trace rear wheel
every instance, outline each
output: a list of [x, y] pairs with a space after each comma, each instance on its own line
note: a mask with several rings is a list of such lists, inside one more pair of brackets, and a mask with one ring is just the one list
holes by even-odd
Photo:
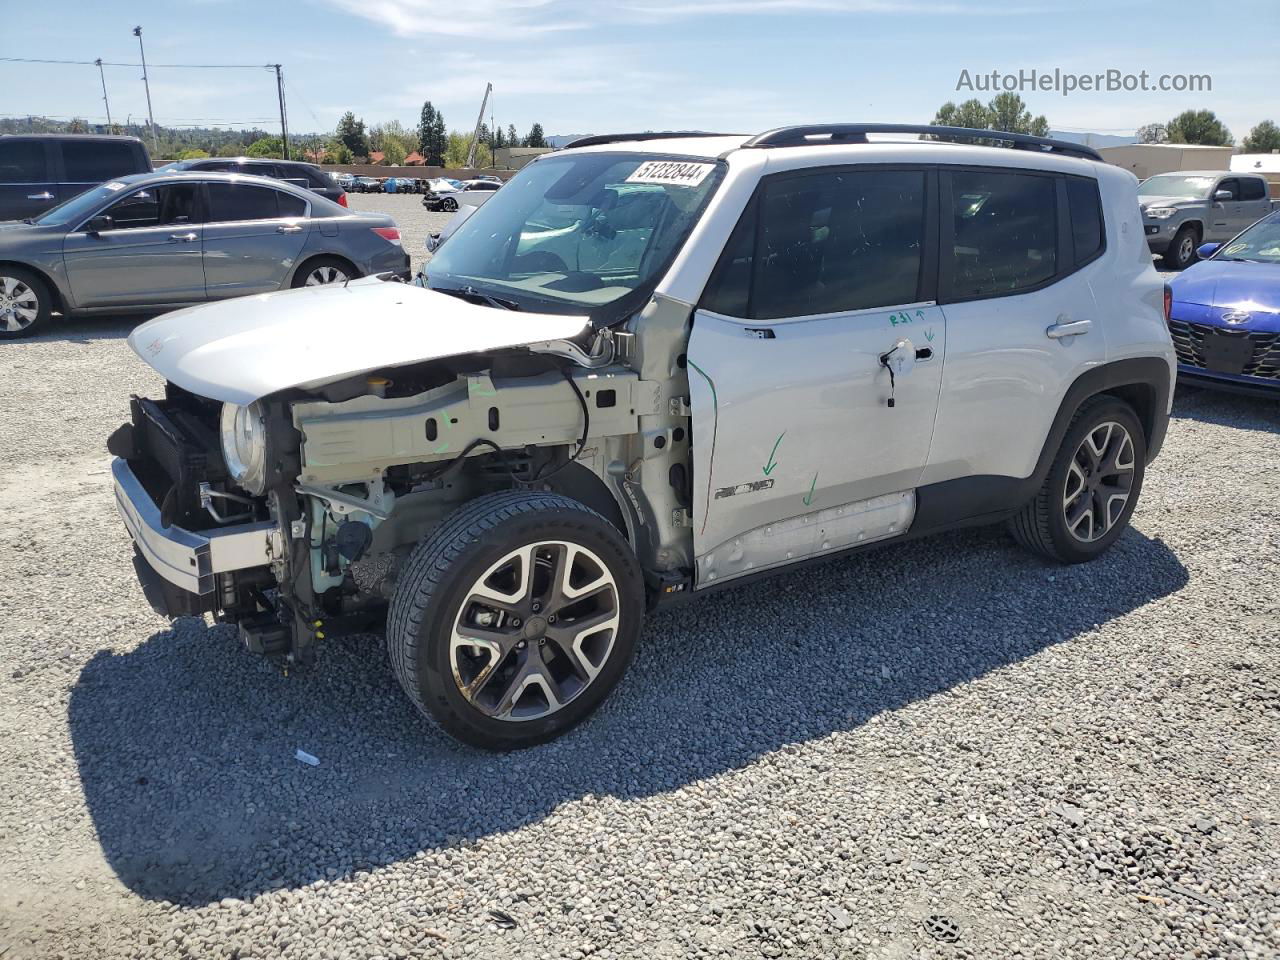
[[505, 492], [482, 497], [458, 509], [415, 549], [397, 586], [388, 617], [387, 642], [395, 674], [417, 707], [447, 732], [468, 744], [495, 751], [532, 746], [561, 735], [592, 712], [616, 685], [632, 656], [644, 612], [643, 582], [634, 553], [614, 525], [576, 500], [542, 492]]
[[1199, 245], [1199, 233], [1193, 225], [1186, 225], [1179, 230], [1171, 242], [1169, 247], [1163, 256], [1166, 265], [1174, 269], [1181, 270], [1186, 268], [1197, 259], [1197, 249]]
[[319, 257], [303, 264], [295, 274], [291, 284], [293, 288], [318, 286], [344, 282], [359, 277], [358, 273], [347, 261], [334, 257]]
[[1024, 547], [1065, 564], [1089, 561], [1104, 552], [1124, 532], [1140, 495], [1146, 459], [1145, 435], [1135, 413], [1125, 402], [1110, 396], [1099, 396], [1085, 403], [1074, 417], [1040, 492], [1010, 522], [1011, 532]]
[[16, 266], [0, 266], [0, 339], [14, 339], [31, 335], [47, 323], [52, 311], [52, 295], [46, 283], [37, 274]]

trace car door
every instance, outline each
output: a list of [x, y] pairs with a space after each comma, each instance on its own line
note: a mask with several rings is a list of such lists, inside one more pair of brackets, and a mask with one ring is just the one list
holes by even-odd
[[132, 190], [99, 212], [112, 218], [109, 228], [89, 233], [87, 221], [66, 235], [63, 244], [63, 258], [72, 295], [78, 308], [159, 305], [202, 301], [205, 295], [201, 248], [203, 225], [199, 184], [187, 182], [154, 185]]
[[938, 416], [923, 485], [962, 479], [969, 484], [1003, 484], [999, 478], [1026, 478], [1032, 474], [1065, 391], [1082, 371], [1107, 359], [1105, 332], [1095, 302], [1093, 284], [1111, 282], [1105, 272], [1102, 211], [1097, 180], [1043, 172], [992, 168], [955, 168], [941, 175], [941, 231], [938, 299], [946, 318], [947, 352]]
[[205, 289], [210, 300], [278, 290], [287, 281], [306, 242], [310, 227], [308, 202], [297, 196], [259, 184], [233, 181], [211, 181], [205, 184], [208, 214], [204, 235], [204, 265]]
[[1239, 229], [1243, 230], [1268, 214], [1271, 207], [1266, 181], [1259, 177], [1251, 176], [1238, 177], [1241, 214], [1241, 225]]
[[[1225, 241], [1244, 228], [1242, 222], [1243, 216], [1239, 199], [1239, 182], [1237, 178], [1230, 177], [1221, 179], [1214, 187], [1209, 198], [1210, 210], [1209, 215], [1210, 231], [1205, 235], [1206, 240]], [[1230, 194], [1229, 198], [1218, 199], [1218, 192], [1224, 192]]]
[[910, 521], [915, 488], [928, 458], [947, 339], [944, 318], [932, 299], [936, 253], [936, 174], [923, 167], [813, 168], [764, 178], [726, 248], [695, 314], [688, 355], [693, 428], [694, 530], [699, 585], [904, 532]]
[[135, 142], [94, 137], [70, 137], [56, 141], [56, 148], [62, 162], [58, 192], [60, 202], [70, 199], [99, 184], [115, 178], [150, 171]]
[[5, 137], [0, 139], [0, 220], [18, 220], [38, 217], [58, 202], [52, 141]]

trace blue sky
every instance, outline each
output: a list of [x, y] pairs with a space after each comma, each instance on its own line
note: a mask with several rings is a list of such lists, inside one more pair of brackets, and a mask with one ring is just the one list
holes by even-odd
[[[454, 129], [473, 126], [485, 82], [494, 82], [493, 116], [523, 132], [537, 119], [549, 134], [639, 129], [700, 128], [750, 133], [786, 122], [844, 120], [927, 122], [941, 102], [971, 95], [955, 90], [960, 72], [1048, 70], [1211, 74], [1210, 93], [1023, 93], [1034, 113], [1044, 113], [1054, 128], [1130, 134], [1141, 123], [1166, 120], [1184, 107], [1213, 108], [1240, 140], [1261, 119], [1280, 121], [1280, 2], [1245, 0], [1217, 9], [1201, 2], [1136, 3], [1126, 0], [958, 2], [951, 0], [477, 0], [296, 0], [287, 4], [232, 0], [167, 0], [153, 3], [6, 3], [4, 56], [137, 61], [133, 24], [143, 25], [157, 123], [275, 126], [275, 78], [265, 70], [175, 70], [164, 63], [284, 63], [293, 131], [329, 130], [347, 108], [371, 123], [394, 119], [413, 126], [424, 98], [434, 101]], [[101, 91], [94, 67], [0, 63], [0, 114], [103, 117]], [[139, 69], [119, 67], [106, 70], [113, 118], [146, 116]]]

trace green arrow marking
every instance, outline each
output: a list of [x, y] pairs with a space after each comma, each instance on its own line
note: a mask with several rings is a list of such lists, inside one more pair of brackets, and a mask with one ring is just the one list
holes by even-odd
[[775, 468], [777, 464], [774, 458], [779, 445], [785, 434], [785, 430], [775, 442], [771, 451], [768, 462], [762, 469], [765, 476], [769, 476]]
[[807, 506], [812, 504], [814, 493], [816, 486], [816, 481], [819, 473], [815, 472], [809, 493], [803, 498], [803, 503]]
[[926, 340], [930, 342], [934, 339], [934, 333], [931, 329], [927, 329], [925, 333]]

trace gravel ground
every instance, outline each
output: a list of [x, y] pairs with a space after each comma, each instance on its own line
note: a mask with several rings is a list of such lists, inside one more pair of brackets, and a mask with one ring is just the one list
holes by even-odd
[[[0, 554], [7, 558], [0, 599], [0, 957], [169, 958], [633, 957], [1064, 958], [1276, 957], [1280, 950], [1280, 652], [1277, 648], [1280, 422], [1277, 404], [1200, 392], [1180, 393], [1165, 452], [1152, 468], [1133, 527], [1100, 562], [1065, 570], [1021, 553], [999, 530], [963, 531], [788, 575], [652, 617], [629, 675], [599, 715], [559, 742], [507, 757], [473, 753], [436, 733], [408, 706], [376, 637], [328, 642], [313, 668], [288, 673], [240, 650], [232, 631], [187, 618], [170, 625], [149, 611], [133, 578], [128, 542], [112, 504], [103, 438], [126, 415], [129, 392], [156, 392], [161, 384], [126, 347], [127, 322], [70, 322], [39, 339], [2, 345], [7, 401], [0, 410]], [[353, 198], [419, 214], [412, 197]], [[293, 758], [299, 747], [320, 759], [314, 768]]]
[[431, 213], [421, 205], [422, 196], [409, 194], [348, 194], [348, 202], [352, 209], [386, 214], [393, 217], [401, 229], [404, 246], [411, 253], [413, 273], [417, 272], [429, 258], [425, 246], [427, 235], [441, 231], [453, 215], [452, 213]]

